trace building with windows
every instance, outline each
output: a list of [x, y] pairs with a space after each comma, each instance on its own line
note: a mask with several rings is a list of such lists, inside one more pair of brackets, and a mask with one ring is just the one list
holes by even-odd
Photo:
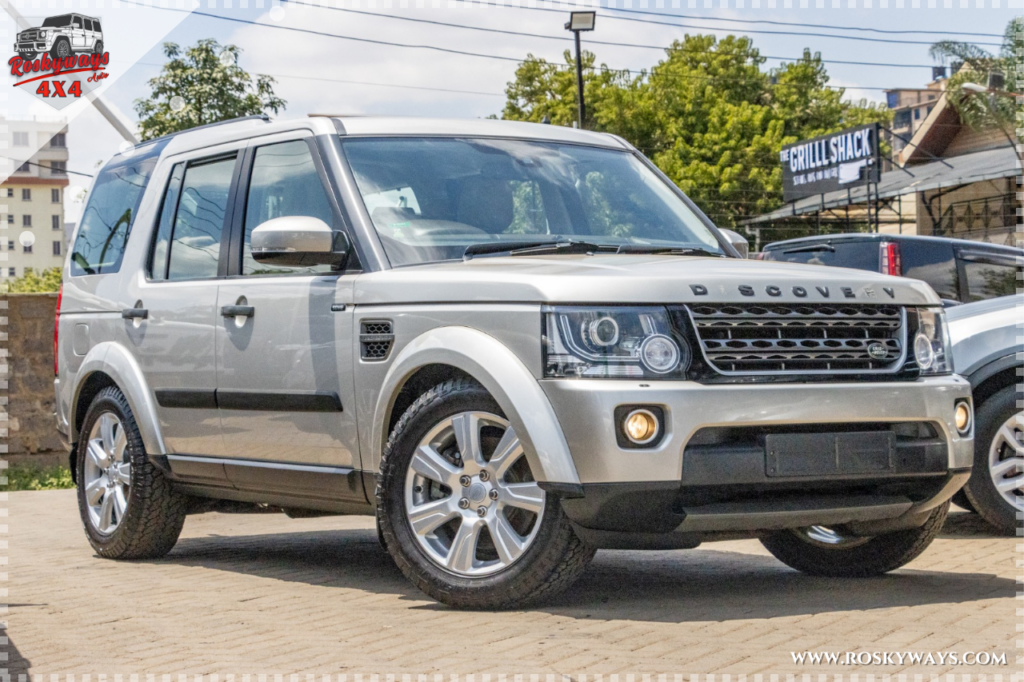
[[[0, 185], [0, 258], [0, 280], [7, 280], [23, 276], [27, 267], [39, 272], [63, 265], [67, 247], [64, 226], [64, 192], [69, 183], [67, 176], [67, 125], [62, 119], [36, 119], [27, 120], [7, 120], [0, 123], [6, 126], [8, 143], [5, 178]], [[35, 238], [30, 245], [20, 237], [24, 232]]]
[[925, 89], [897, 89], [885, 91], [888, 108], [893, 111], [891, 143], [894, 156], [901, 151], [927, 119], [936, 105], [943, 96], [947, 82], [945, 67], [937, 67], [933, 72], [934, 80], [926, 85]]

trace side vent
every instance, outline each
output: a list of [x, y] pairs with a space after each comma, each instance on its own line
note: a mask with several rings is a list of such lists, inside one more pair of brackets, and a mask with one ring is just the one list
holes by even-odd
[[388, 357], [394, 341], [393, 325], [391, 320], [362, 320], [360, 328], [360, 351], [361, 359], [365, 361], [383, 361]]

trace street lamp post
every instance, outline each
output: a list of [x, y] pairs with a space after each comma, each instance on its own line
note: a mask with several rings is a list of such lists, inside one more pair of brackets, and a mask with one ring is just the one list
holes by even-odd
[[570, 12], [570, 21], [565, 24], [565, 29], [573, 32], [575, 41], [575, 51], [578, 99], [578, 127], [583, 130], [585, 117], [584, 87], [581, 55], [581, 44], [580, 33], [584, 31], [590, 31], [594, 30], [596, 18], [596, 12], [590, 11], [588, 12]]

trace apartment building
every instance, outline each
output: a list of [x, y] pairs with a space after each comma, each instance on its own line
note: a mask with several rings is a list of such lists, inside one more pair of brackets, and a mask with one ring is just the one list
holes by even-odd
[[933, 72], [933, 80], [923, 89], [897, 89], [885, 91], [888, 108], [893, 111], [893, 115], [891, 143], [894, 156], [902, 150], [928, 117], [943, 94], [947, 83], [946, 67], [934, 67]]
[[[68, 159], [67, 126], [63, 119], [35, 119], [27, 120], [0, 119], [0, 130], [6, 128], [7, 148], [6, 157], [13, 160], [7, 162], [4, 181], [0, 185], [0, 281], [23, 276], [27, 267], [39, 272], [49, 268], [62, 266], [67, 248], [64, 224], [64, 192], [69, 183], [66, 171]], [[34, 236], [34, 243], [28, 246], [22, 238], [24, 232]]]

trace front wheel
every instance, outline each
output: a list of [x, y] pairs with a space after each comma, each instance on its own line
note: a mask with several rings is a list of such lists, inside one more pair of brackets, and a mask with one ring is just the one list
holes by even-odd
[[469, 380], [457, 379], [438, 385], [417, 399], [399, 420], [385, 448], [377, 488], [377, 516], [385, 546], [403, 573], [419, 588], [442, 603], [461, 608], [511, 608], [550, 597], [571, 585], [580, 576], [596, 551], [576, 537], [555, 496], [545, 493], [536, 482], [520, 441], [496, 402], [481, 386]]
[[174, 546], [182, 529], [187, 509], [187, 497], [172, 489], [169, 483], [149, 459], [128, 402], [118, 388], [108, 387], [99, 392], [86, 413], [76, 459], [78, 500], [80, 513], [87, 536], [96, 553], [107, 559], [148, 559], [163, 556]]
[[1017, 405], [1017, 385], [1011, 385], [991, 395], [977, 409], [975, 426], [975, 458], [972, 474], [963, 490], [973, 507], [986, 521], [1007, 533], [1012, 533], [1020, 524], [1017, 515], [1024, 511], [1024, 412]]
[[818, 526], [774, 532], [762, 538], [761, 542], [772, 555], [790, 567], [811, 575], [830, 577], [865, 577], [878, 575], [900, 568], [919, 556], [931, 543], [941, 530], [947, 515], [949, 503], [945, 502], [933, 511], [924, 525], [918, 528], [892, 532], [870, 537], [853, 536], [830, 528]]
[[20, 52], [19, 55], [20, 58], [26, 61], [31, 61], [36, 58], [37, 52]]
[[52, 59], [63, 59], [72, 56], [72, 50], [70, 44], [66, 38], [59, 38], [52, 47], [50, 53]]

